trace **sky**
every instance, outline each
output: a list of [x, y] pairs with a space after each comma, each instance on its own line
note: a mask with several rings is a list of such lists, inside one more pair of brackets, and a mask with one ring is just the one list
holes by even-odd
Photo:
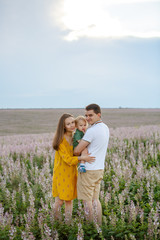
[[105, 108], [160, 108], [160, 0], [26, 0], [0, 0], [0, 108], [82, 108], [91, 103], [96, 103]]

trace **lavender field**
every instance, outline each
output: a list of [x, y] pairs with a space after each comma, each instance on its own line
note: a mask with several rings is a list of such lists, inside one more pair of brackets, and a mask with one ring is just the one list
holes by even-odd
[[[160, 126], [150, 125], [151, 126], [110, 128], [110, 139], [108, 153], [106, 157], [104, 178], [101, 187], [100, 198], [103, 210], [103, 223], [101, 227], [98, 226], [95, 217], [94, 224], [85, 223], [83, 205], [81, 201], [75, 200], [74, 204], [72, 225], [68, 227], [63, 220], [61, 225], [54, 220], [53, 213], [53, 208], [54, 200], [51, 193], [53, 163], [54, 153], [51, 146], [53, 134], [36, 134], [5, 136], [0, 136], [0, 239], [28, 240], [41, 239], [45, 240], [58, 239], [67, 239], [71, 240], [78, 239], [104, 239], [108, 240], [131, 239], [160, 239], [160, 135]], [[64, 213], [64, 209], [62, 209], [62, 216]]]

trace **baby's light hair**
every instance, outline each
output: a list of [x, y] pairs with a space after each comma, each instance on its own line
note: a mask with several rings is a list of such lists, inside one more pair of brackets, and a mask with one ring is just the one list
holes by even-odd
[[85, 117], [83, 116], [78, 116], [75, 120], [75, 124], [77, 128], [77, 125], [80, 120], [85, 121], [87, 126], [88, 126], [88, 123]]

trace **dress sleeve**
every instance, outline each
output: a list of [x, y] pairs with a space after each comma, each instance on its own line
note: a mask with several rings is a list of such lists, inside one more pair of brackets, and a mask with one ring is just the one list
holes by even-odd
[[62, 158], [64, 162], [70, 166], [73, 166], [78, 164], [78, 157], [76, 156], [71, 156], [68, 152], [66, 146], [64, 144], [60, 144], [58, 152], [61, 158]]

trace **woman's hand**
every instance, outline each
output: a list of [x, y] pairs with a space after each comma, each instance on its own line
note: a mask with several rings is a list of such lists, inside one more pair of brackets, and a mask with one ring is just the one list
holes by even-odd
[[95, 161], [95, 157], [94, 156], [90, 156], [90, 154], [84, 154], [80, 156], [81, 159], [79, 160], [84, 161], [90, 163], [94, 162]]

